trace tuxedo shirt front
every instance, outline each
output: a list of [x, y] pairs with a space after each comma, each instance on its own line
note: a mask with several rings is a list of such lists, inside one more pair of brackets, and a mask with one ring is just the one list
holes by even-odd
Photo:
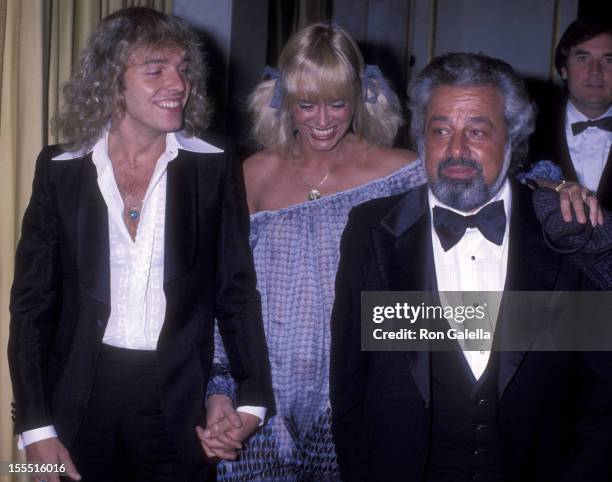
[[[432, 223], [431, 228], [431, 236], [438, 292], [457, 292], [461, 291], [484, 292], [502, 292], [504, 289], [507, 267], [512, 193], [507, 179], [498, 193], [490, 200], [471, 214], [475, 214], [487, 205], [502, 199], [507, 220], [502, 243], [499, 246], [485, 238], [477, 228], [468, 228], [458, 243], [446, 252], [442, 246]], [[474, 351], [465, 350], [463, 354], [474, 376], [478, 380], [485, 371], [491, 352], [486, 350]], [[437, 199], [429, 188], [428, 195], [430, 214], [433, 218], [433, 207], [438, 206], [455, 212], [462, 216], [468, 215], [447, 205]], [[490, 305], [489, 311], [492, 322], [492, 329], [494, 329], [498, 308]]]
[[[576, 108], [569, 99], [566, 106], [565, 127], [565, 133], [570, 156], [579, 182], [593, 191], [597, 191], [608, 157], [612, 143], [612, 133], [592, 126], [587, 128], [579, 134], [574, 135], [571, 128], [572, 123], [588, 121], [589, 119]], [[602, 115], [596, 119], [612, 116], [612, 106]]]

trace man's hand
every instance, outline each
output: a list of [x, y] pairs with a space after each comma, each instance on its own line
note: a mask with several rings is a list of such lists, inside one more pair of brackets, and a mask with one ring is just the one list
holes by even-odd
[[236, 412], [241, 421], [241, 427], [236, 427], [226, 419], [221, 420], [203, 430], [200, 426], [196, 428], [203, 447], [206, 453], [211, 453], [215, 456], [227, 460], [234, 460], [238, 457], [238, 452], [242, 447], [241, 442], [248, 438], [258, 428], [260, 421], [259, 417], [243, 412]]
[[567, 187], [563, 187], [559, 190], [562, 216], [565, 222], [570, 222], [572, 219], [572, 207], [576, 217], [577, 221], [583, 224], [587, 222], [587, 217], [583, 206], [588, 205], [589, 209], [589, 215], [592, 226], [603, 225], [603, 214], [599, 205], [597, 198], [594, 193], [585, 187], [578, 184], [565, 183]]
[[[235, 459], [237, 454], [236, 450], [241, 448], [240, 442], [227, 437], [226, 432], [231, 429], [240, 429], [243, 424], [238, 414], [235, 410], [231, 399], [224, 395], [216, 394], [210, 396], [206, 401], [207, 411], [206, 431], [198, 426], [196, 430], [204, 451], [207, 456], [211, 458], [219, 458], [231, 460]], [[217, 440], [220, 435], [221, 439]]]
[[227, 460], [235, 460], [242, 446], [241, 442], [250, 436], [257, 428], [260, 422], [259, 418], [247, 413], [235, 411], [229, 398], [222, 395], [212, 395], [207, 402], [207, 428], [195, 427], [205, 453], [210, 457], [217, 457]]
[[[27, 461], [32, 463], [45, 464], [64, 464], [65, 470], [64, 476], [76, 481], [81, 480], [81, 476], [76, 469], [67, 450], [58, 438], [53, 437], [29, 444], [25, 448]], [[49, 482], [60, 482], [59, 475], [55, 474], [46, 473], [44, 474], [39, 474], [32, 479], [35, 481], [45, 480]]]
[[572, 208], [578, 222], [582, 224], [587, 223], [587, 217], [585, 211], [585, 205], [589, 206], [589, 219], [592, 226], [603, 225], [603, 214], [595, 194], [587, 188], [577, 183], [571, 182], [565, 182], [561, 183], [540, 178], [537, 178], [537, 184], [541, 187], [548, 187], [559, 192], [560, 198], [560, 206], [563, 219], [566, 222], [571, 222], [573, 218], [572, 212]]

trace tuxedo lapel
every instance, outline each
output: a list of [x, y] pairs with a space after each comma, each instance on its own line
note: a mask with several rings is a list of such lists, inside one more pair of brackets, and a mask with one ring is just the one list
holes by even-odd
[[[555, 146], [555, 157], [558, 158], [552, 160], [558, 162], [563, 172], [564, 178], [569, 181], [578, 182], [577, 174], [570, 155], [565, 127], [566, 110], [565, 109], [566, 104], [564, 104], [562, 115], [559, 116], [560, 120], [557, 125], [557, 131], [556, 140], [552, 141]], [[610, 147], [607, 160], [597, 188], [597, 194], [600, 204], [607, 209], [612, 209], [612, 147]]]
[[505, 291], [542, 291], [553, 290], [558, 272], [561, 256], [550, 250], [544, 240], [541, 226], [535, 215], [534, 209], [531, 200], [532, 192], [524, 186], [512, 183], [513, 195], [509, 242], [508, 262]]
[[109, 262], [110, 256], [108, 222], [108, 209], [97, 184], [97, 172], [90, 155], [82, 162], [79, 186], [79, 200], [77, 204], [76, 241], [77, 265], [84, 288], [91, 296], [105, 304], [110, 305], [110, 267]]
[[185, 273], [194, 262], [195, 250], [197, 243], [197, 216], [198, 212], [197, 197], [197, 176], [196, 159], [188, 151], [179, 151], [178, 157], [168, 164], [167, 175], [165, 238], [164, 283], [168, 283]]
[[[382, 221], [378, 229], [372, 232], [372, 245], [379, 275], [385, 289], [395, 291], [436, 291], [436, 285], [431, 240], [430, 217], [427, 202], [427, 187], [423, 186], [407, 193], [396, 206]], [[427, 407], [430, 402], [430, 353], [426, 351], [404, 351], [412, 376]]]
[[556, 157], [559, 159], [553, 159], [553, 161], [558, 162], [562, 170], [565, 180], [576, 182], [577, 180], [577, 175], [570, 155], [567, 137], [565, 129], [565, 120], [566, 114], [564, 109], [562, 117], [560, 115], [560, 121], [557, 125], [557, 134], [555, 143], [556, 145]]
[[401, 291], [427, 291], [436, 289], [434, 264], [431, 243], [431, 224], [427, 201], [427, 187], [421, 187], [407, 193], [390, 213], [381, 221], [380, 228], [372, 233], [374, 253], [380, 275], [388, 290]]
[[[540, 225], [536, 218], [530, 199], [532, 192], [522, 186], [513, 185], [513, 196], [509, 240], [508, 265], [504, 292], [511, 291], [550, 291], [554, 290], [560, 267], [560, 256], [548, 249], [543, 239]], [[503, 394], [526, 355], [527, 351], [501, 351], [500, 356], [500, 361], [498, 385], [498, 399], [501, 400]], [[508, 298], [505, 294], [500, 309], [501, 314], [498, 324], [502, 340], [509, 333], [512, 323], [517, 321], [504, 316], [505, 309], [512, 311], [512, 307], [507, 306]]]
[[602, 173], [599, 184], [598, 183], [597, 193], [600, 204], [605, 208], [611, 210], [612, 208], [612, 147], [611, 145], [609, 152], [606, 164]]

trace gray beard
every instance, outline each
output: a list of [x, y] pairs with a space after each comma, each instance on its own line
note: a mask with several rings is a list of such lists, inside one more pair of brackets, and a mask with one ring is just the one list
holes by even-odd
[[[503, 183], [498, 182], [501, 178], [505, 178], [505, 174], [501, 172], [498, 178], [491, 187], [486, 185], [483, 175], [482, 166], [473, 160], [468, 158], [463, 158], [457, 159], [447, 158], [438, 165], [438, 179], [434, 181], [430, 181], [430, 188], [435, 197], [443, 203], [453, 208], [463, 212], [470, 212], [483, 205], [495, 196]], [[450, 166], [456, 166], [454, 165], [468, 166], [477, 170], [477, 174], [473, 178], [467, 179], [452, 179], [447, 177], [442, 174], [442, 170]]]

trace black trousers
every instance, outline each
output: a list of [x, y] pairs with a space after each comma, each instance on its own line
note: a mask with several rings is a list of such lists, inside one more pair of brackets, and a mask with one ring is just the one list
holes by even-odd
[[156, 355], [156, 351], [130, 350], [103, 345], [99, 359], [93, 389], [73, 447], [70, 452], [77, 469], [85, 482], [105, 481], [130, 482], [167, 482], [206, 481], [208, 471], [206, 465], [196, 465], [178, 453], [169, 434], [161, 408]]

